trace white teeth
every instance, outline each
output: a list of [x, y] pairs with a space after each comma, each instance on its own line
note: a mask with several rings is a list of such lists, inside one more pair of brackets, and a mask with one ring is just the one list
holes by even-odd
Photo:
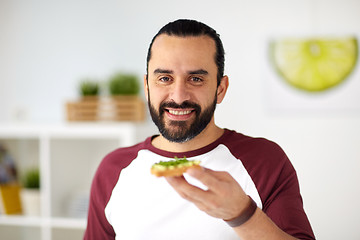
[[169, 113], [173, 114], [174, 115], [185, 115], [191, 113], [191, 111], [190, 110], [184, 111], [170, 110], [169, 109]]

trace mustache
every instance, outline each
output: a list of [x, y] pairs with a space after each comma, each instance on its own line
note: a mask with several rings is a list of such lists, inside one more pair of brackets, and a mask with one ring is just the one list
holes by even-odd
[[193, 108], [196, 112], [200, 112], [201, 109], [200, 105], [197, 104], [193, 102], [189, 101], [185, 101], [180, 104], [178, 104], [174, 102], [165, 102], [161, 103], [159, 108], [161, 113], [162, 112], [165, 111], [165, 108], [176, 108], [180, 109]]

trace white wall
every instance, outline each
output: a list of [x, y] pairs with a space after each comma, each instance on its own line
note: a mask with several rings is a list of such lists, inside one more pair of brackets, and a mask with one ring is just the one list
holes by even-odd
[[[0, 6], [0, 123], [25, 121], [38, 123], [49, 122], [60, 122], [64, 120], [64, 102], [77, 97], [76, 89], [80, 79], [87, 76], [105, 79], [117, 70], [135, 71], [140, 77], [145, 71], [145, 57], [151, 38], [162, 25], [177, 18], [193, 18], [203, 21], [216, 29], [221, 34], [226, 52], [226, 72], [230, 77], [230, 88], [225, 100], [217, 109], [216, 120], [220, 126], [234, 129], [249, 135], [266, 137], [275, 141], [283, 147], [292, 161], [298, 173], [306, 210], [318, 239], [360, 239], [360, 232], [357, 228], [360, 221], [360, 177], [357, 173], [360, 169], [360, 107], [344, 111], [340, 108], [323, 111], [320, 107], [315, 111], [301, 110], [289, 113], [285, 110], [275, 111], [269, 104], [266, 85], [268, 63], [266, 59], [266, 45], [270, 37], [285, 36], [311, 36], [360, 34], [360, 0], [263, 0], [243, 1], [237, 0], [211, 1], [207, 0], [195, 1], [185, 0], [176, 2], [163, 0], [145, 1], [136, 0], [128, 1], [113, 0], [103, 1], [90, 0], [62, 1], [28, 0], [2, 0]], [[354, 106], [360, 106], [360, 98], [350, 98]], [[360, 82], [359, 74], [355, 74], [351, 82]]]

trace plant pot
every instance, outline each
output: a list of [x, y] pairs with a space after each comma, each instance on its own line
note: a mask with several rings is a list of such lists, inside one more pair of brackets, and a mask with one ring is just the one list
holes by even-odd
[[3, 214], [19, 214], [22, 212], [22, 208], [20, 195], [20, 191], [21, 187], [17, 184], [9, 183], [11, 184], [0, 184], [0, 215]]
[[40, 216], [40, 190], [38, 189], [28, 189], [24, 188], [21, 192], [22, 206], [24, 215], [29, 216]]
[[114, 106], [114, 115], [112, 120], [119, 121], [143, 121], [145, 117], [145, 105], [143, 101], [139, 96], [135, 95], [113, 95], [111, 98], [113, 106]]
[[135, 95], [113, 95], [115, 96], [98, 98], [99, 97], [93, 96], [83, 97], [80, 101], [67, 103], [67, 111], [68, 121], [143, 121], [145, 118], [145, 105], [143, 100], [139, 96]]
[[100, 103], [100, 98], [97, 96], [83, 96], [79, 101], [73, 102], [68, 102], [66, 105], [67, 113], [67, 117], [68, 121], [94, 121], [98, 120], [98, 115]]

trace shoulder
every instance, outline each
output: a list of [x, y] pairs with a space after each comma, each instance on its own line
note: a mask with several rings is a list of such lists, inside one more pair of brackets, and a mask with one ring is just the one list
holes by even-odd
[[233, 131], [229, 131], [226, 138], [223, 143], [236, 158], [240, 160], [254, 181], [259, 187], [270, 181], [275, 182], [280, 178], [295, 174], [295, 170], [283, 149], [276, 143], [265, 138], [252, 137]]
[[146, 140], [133, 146], [120, 148], [116, 149], [105, 156], [99, 165], [95, 173], [94, 177], [92, 181], [91, 189], [91, 193], [92, 197], [98, 201], [100, 201], [99, 205], [105, 206], [109, 198], [111, 193], [119, 178], [121, 171], [129, 165], [136, 157], [138, 152], [142, 149], [146, 147]]
[[226, 130], [223, 140], [223, 144], [228, 147], [231, 152], [236, 156], [243, 157], [248, 157], [253, 156], [259, 157], [280, 156], [284, 156], [285, 154], [282, 148], [276, 143], [272, 141], [265, 138], [259, 137], [253, 137], [242, 134], [235, 131], [230, 130]]
[[116, 173], [117, 176], [120, 173], [122, 169], [127, 167], [137, 156], [138, 152], [143, 149], [146, 148], [147, 143], [147, 139], [145, 141], [132, 146], [119, 148], [109, 153], [104, 157], [99, 166], [97, 172], [97, 176], [98, 174], [102, 175], [104, 173], [107, 177], [108, 179], [110, 171], [111, 172]]
[[142, 149], [146, 148], [148, 140], [129, 147], [123, 147], [116, 149], [108, 154], [103, 158], [96, 171], [93, 181], [92, 188], [95, 189], [101, 188], [101, 191], [112, 191], [112, 189], [115, 185], [118, 180], [120, 174], [122, 170], [128, 166], [137, 156], [138, 152]]

